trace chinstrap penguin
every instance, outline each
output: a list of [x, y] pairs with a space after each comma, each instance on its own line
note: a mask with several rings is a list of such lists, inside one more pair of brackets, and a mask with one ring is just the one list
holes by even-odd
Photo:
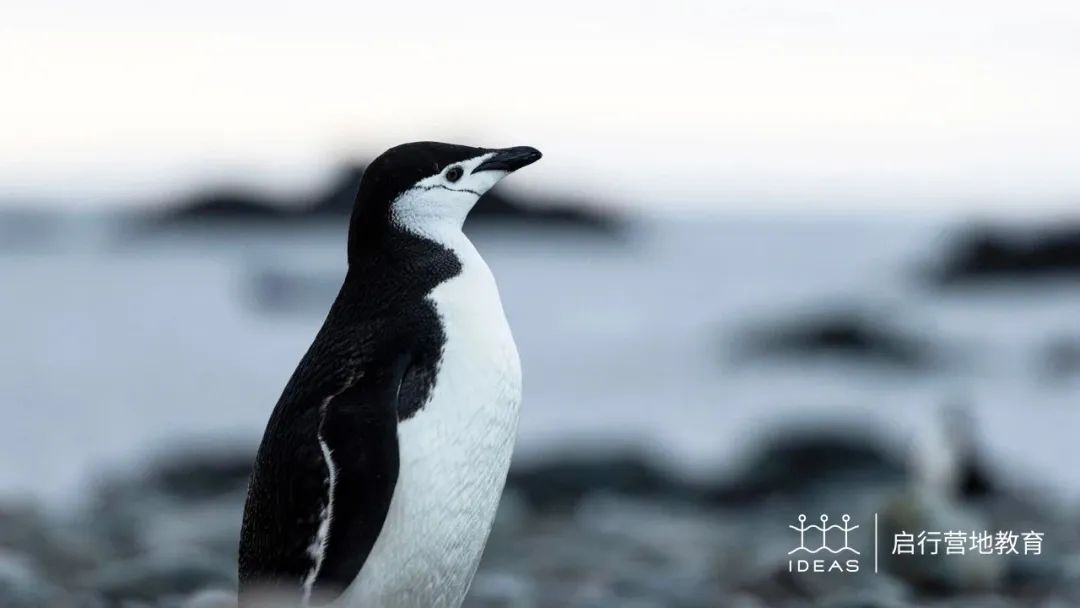
[[256, 459], [244, 513], [239, 556], [240, 606], [247, 608], [265, 605], [420, 608], [457, 608], [462, 603], [481, 556], [508, 472], [521, 398], [521, 373], [518, 355], [491, 272], [461, 228], [478, 198], [506, 175], [539, 159], [542, 154], [530, 147], [487, 149], [422, 141], [392, 148], [372, 162], [361, 179], [348, 234], [348, 272], [325, 322], [287, 384], [269, 420]]

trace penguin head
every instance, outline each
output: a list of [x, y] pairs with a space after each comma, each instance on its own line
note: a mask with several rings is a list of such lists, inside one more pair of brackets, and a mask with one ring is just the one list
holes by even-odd
[[542, 156], [538, 150], [525, 146], [497, 149], [489, 149], [433, 142], [418, 142], [400, 145], [388, 150], [371, 162], [365, 171], [358, 192], [350, 228], [350, 258], [355, 245], [376, 240], [379, 234], [395, 230], [405, 230], [421, 236], [430, 236], [448, 229], [460, 230], [468, 213], [483, 194], [511, 172], [535, 162]]

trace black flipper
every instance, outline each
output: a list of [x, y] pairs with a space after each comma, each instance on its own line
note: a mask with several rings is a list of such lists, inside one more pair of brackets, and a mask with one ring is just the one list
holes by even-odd
[[[289, 403], [305, 402], [305, 407], [280, 407], [274, 412], [259, 452], [246, 506], [240, 546], [240, 606], [258, 607], [269, 596], [276, 602], [299, 603], [310, 583], [312, 605], [334, 600], [350, 584], [363, 565], [382, 528], [396, 484], [399, 460], [397, 439], [398, 397], [408, 360], [403, 356], [386, 359], [370, 357], [340, 393], [324, 386], [326, 397], [310, 396]], [[329, 451], [334, 468], [333, 502], [329, 506], [331, 521], [318, 570], [312, 550], [330, 497], [330, 473], [319, 438]]]
[[312, 603], [336, 599], [352, 582], [365, 562], [380, 533], [388, 511], [398, 475], [399, 461], [397, 434], [398, 399], [407, 361], [403, 357], [391, 367], [381, 371], [383, 378], [369, 376], [359, 380], [327, 404], [319, 433], [328, 448], [336, 470], [330, 526], [322, 562], [312, 588]]

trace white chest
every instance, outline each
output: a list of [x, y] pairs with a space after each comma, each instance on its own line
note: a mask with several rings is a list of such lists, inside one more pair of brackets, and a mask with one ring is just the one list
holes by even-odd
[[352, 605], [440, 608], [460, 606], [480, 559], [504, 485], [515, 438], [521, 394], [520, 363], [492, 275], [469, 242], [454, 248], [464, 264], [462, 273], [437, 287], [430, 295], [442, 320], [446, 341], [432, 396], [422, 410], [398, 426], [400, 474], [382, 532], [350, 593]]

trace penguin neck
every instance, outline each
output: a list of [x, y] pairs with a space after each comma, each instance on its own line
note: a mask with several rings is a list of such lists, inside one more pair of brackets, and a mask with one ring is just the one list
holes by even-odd
[[383, 253], [417, 249], [418, 241], [446, 249], [452, 249], [463, 239], [467, 240], [462, 229], [464, 218], [453, 215], [430, 215], [423, 217], [410, 216], [407, 221], [395, 217], [374, 221], [367, 218], [354, 216], [350, 226], [348, 244], [348, 260], [350, 265], [376, 257], [381, 257]]
[[[460, 229], [446, 224], [420, 233], [390, 225], [383, 231], [351, 235], [348, 254], [348, 269], [340, 300], [343, 305], [349, 302], [367, 301], [374, 285], [379, 293], [394, 293], [406, 297], [424, 297], [440, 284], [460, 274], [468, 267], [483, 263], [473, 245]], [[373, 306], [392, 305], [391, 301], [381, 299]]]
[[348, 259], [350, 264], [372, 256], [382, 250], [400, 249], [402, 243], [411, 244], [416, 238], [445, 249], [454, 250], [460, 247], [471, 249], [472, 245], [463, 232], [463, 223], [479, 197], [470, 193], [457, 193], [436, 197], [430, 192], [414, 192], [410, 191], [394, 201], [385, 215], [372, 214], [369, 210], [373, 206], [358, 206], [350, 222], [348, 249]]
[[447, 221], [438, 221], [415, 225], [402, 231], [423, 244], [427, 251], [438, 252], [430, 261], [441, 267], [444, 263], [453, 263], [455, 270], [452, 276], [446, 276], [446, 280], [467, 274], [471, 280], [478, 277], [485, 281], [493, 281], [490, 269], [472, 242], [462, 230], [462, 221], [453, 220]]
[[424, 243], [433, 251], [440, 251], [439, 255], [452, 259], [457, 269], [454, 275], [460, 274], [478, 272], [482, 274], [490, 274], [489, 268], [470, 239], [463, 233], [461, 221], [439, 221], [416, 226], [403, 231]]

